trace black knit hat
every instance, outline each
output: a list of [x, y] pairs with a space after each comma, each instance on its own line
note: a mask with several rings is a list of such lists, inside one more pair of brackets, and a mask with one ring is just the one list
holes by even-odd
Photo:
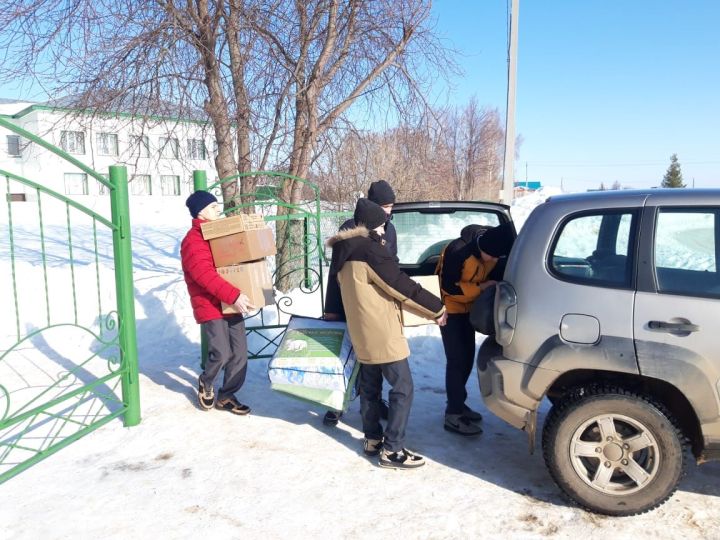
[[493, 257], [499, 257], [509, 254], [514, 241], [514, 236], [512, 226], [508, 223], [506, 223], [490, 229], [477, 239], [478, 248]]
[[210, 204], [218, 202], [215, 196], [206, 191], [200, 190], [193, 193], [187, 198], [186, 203], [192, 217], [197, 218], [199, 213]]
[[460, 234], [460, 238], [467, 244], [477, 240], [477, 237], [487, 230], [487, 227], [485, 226], [475, 224], [471, 224], [466, 226], [461, 230]]
[[363, 225], [370, 230], [374, 229], [381, 225], [385, 224], [387, 215], [383, 209], [377, 204], [366, 198], [360, 198], [357, 202], [354, 214], [354, 220], [356, 225]]
[[387, 181], [383, 180], [377, 180], [379, 181], [372, 182], [369, 188], [367, 198], [371, 201], [379, 205], [394, 204], [396, 199], [394, 191]]

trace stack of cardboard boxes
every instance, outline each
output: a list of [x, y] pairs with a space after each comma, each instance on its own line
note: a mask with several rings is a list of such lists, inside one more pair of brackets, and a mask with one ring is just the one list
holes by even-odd
[[[272, 280], [265, 257], [277, 254], [272, 231], [265, 223], [260, 214], [240, 214], [233, 216], [201, 224], [203, 238], [209, 241], [215, 265], [219, 274], [249, 297], [251, 303], [256, 309], [274, 303]], [[222, 310], [224, 314], [239, 313], [235, 306], [222, 303]]]

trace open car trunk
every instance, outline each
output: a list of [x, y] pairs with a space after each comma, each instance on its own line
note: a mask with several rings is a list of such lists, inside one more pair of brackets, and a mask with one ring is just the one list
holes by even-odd
[[467, 225], [474, 224], [492, 227], [511, 221], [509, 207], [500, 203], [465, 201], [428, 201], [396, 203], [393, 208], [393, 223], [397, 231], [398, 256], [401, 269], [410, 276], [429, 275], [434, 273], [441, 252], [449, 242], [459, 237], [462, 229]]

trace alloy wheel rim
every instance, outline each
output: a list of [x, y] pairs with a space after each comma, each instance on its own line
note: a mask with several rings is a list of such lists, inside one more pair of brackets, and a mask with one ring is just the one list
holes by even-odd
[[588, 419], [575, 430], [570, 441], [570, 459], [574, 470], [583, 481], [592, 488], [605, 494], [614, 495], [628, 495], [644, 489], [657, 476], [661, 454], [657, 440], [646, 426], [634, 419], [624, 415], [614, 414], [601, 414]]

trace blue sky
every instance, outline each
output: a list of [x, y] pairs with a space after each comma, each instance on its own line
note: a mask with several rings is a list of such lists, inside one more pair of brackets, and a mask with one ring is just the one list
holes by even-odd
[[[527, 165], [527, 179], [572, 190], [583, 190], [616, 181], [627, 187], [651, 187], [659, 184], [669, 164], [671, 154], [677, 153], [687, 185], [720, 188], [720, 1], [636, 0], [632, 2], [605, 0], [520, 0], [516, 116], [516, 130], [523, 139], [515, 167], [517, 179], [524, 180]], [[475, 94], [481, 105], [499, 108], [504, 115], [506, 99], [508, 18], [509, 0], [452, 1], [438, 0], [433, 5], [438, 30], [463, 54], [459, 59], [466, 75], [449, 92], [450, 101], [461, 105]]]

